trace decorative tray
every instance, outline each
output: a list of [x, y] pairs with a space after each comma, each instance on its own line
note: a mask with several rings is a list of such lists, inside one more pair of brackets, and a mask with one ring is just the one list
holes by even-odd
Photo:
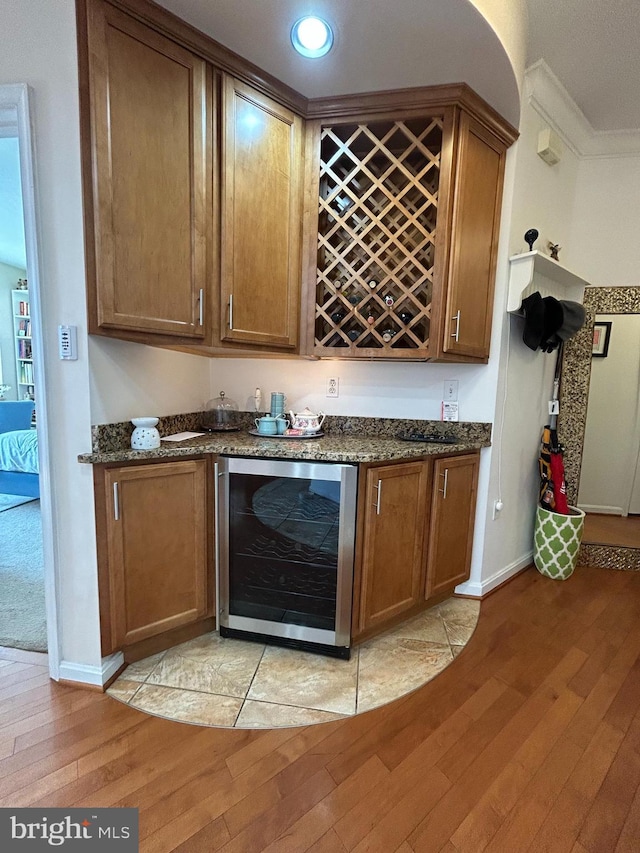
[[324, 432], [320, 431], [310, 434], [289, 435], [285, 434], [267, 434], [259, 433], [257, 429], [250, 429], [248, 433], [259, 438], [280, 439], [293, 439], [302, 440], [319, 438], [324, 436]]

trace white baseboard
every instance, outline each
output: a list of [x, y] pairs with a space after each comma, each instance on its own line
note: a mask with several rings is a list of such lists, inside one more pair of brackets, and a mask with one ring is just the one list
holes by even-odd
[[615, 515], [621, 516], [624, 515], [624, 511], [622, 507], [612, 506], [590, 505], [580, 504], [578, 508], [588, 513]]
[[102, 687], [118, 670], [124, 663], [124, 657], [120, 651], [102, 659], [101, 666], [93, 666], [76, 663], [64, 660], [60, 662], [58, 674], [59, 680]]
[[532, 563], [533, 555], [533, 551], [531, 551], [499, 570], [492, 575], [480, 581], [468, 581], [455, 587], [455, 593], [472, 597], [482, 598], [494, 589], [517, 574]]

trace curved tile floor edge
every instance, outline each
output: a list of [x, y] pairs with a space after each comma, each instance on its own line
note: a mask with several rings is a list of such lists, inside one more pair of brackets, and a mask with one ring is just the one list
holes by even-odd
[[301, 651], [220, 637], [215, 633], [207, 634], [130, 665], [107, 691], [108, 695], [148, 714], [195, 725], [244, 729], [289, 727], [328, 722], [368, 711], [397, 699], [419, 688], [447, 667], [467, 643], [476, 627], [481, 601], [452, 597], [404, 623], [354, 648], [350, 660], [346, 661]]

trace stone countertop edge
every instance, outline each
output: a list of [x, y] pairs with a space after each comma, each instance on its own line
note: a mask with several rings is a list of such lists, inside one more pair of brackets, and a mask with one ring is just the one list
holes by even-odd
[[[240, 413], [247, 416], [247, 424], [239, 431], [223, 433], [210, 433], [178, 443], [164, 443], [157, 449], [141, 451], [131, 450], [130, 437], [133, 428], [130, 422], [92, 427], [93, 452], [79, 455], [78, 462], [93, 464], [132, 462], [155, 459], [162, 460], [204, 454], [308, 460], [351, 463], [395, 461], [433, 455], [452, 455], [491, 446], [491, 424], [481, 423], [329, 416], [325, 436], [318, 438], [289, 439], [251, 436], [247, 431], [253, 424], [253, 413]], [[158, 425], [161, 435], [198, 430], [197, 418], [203, 413], [163, 418]], [[451, 444], [402, 441], [398, 436], [406, 432], [458, 436], [460, 441]]]

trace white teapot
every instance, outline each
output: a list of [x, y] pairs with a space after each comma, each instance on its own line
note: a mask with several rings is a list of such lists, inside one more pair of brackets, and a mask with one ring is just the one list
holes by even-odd
[[292, 429], [301, 429], [310, 434], [320, 431], [323, 422], [326, 417], [324, 413], [320, 412], [316, 414], [310, 411], [308, 407], [301, 412], [295, 414], [291, 411], [289, 414]]

